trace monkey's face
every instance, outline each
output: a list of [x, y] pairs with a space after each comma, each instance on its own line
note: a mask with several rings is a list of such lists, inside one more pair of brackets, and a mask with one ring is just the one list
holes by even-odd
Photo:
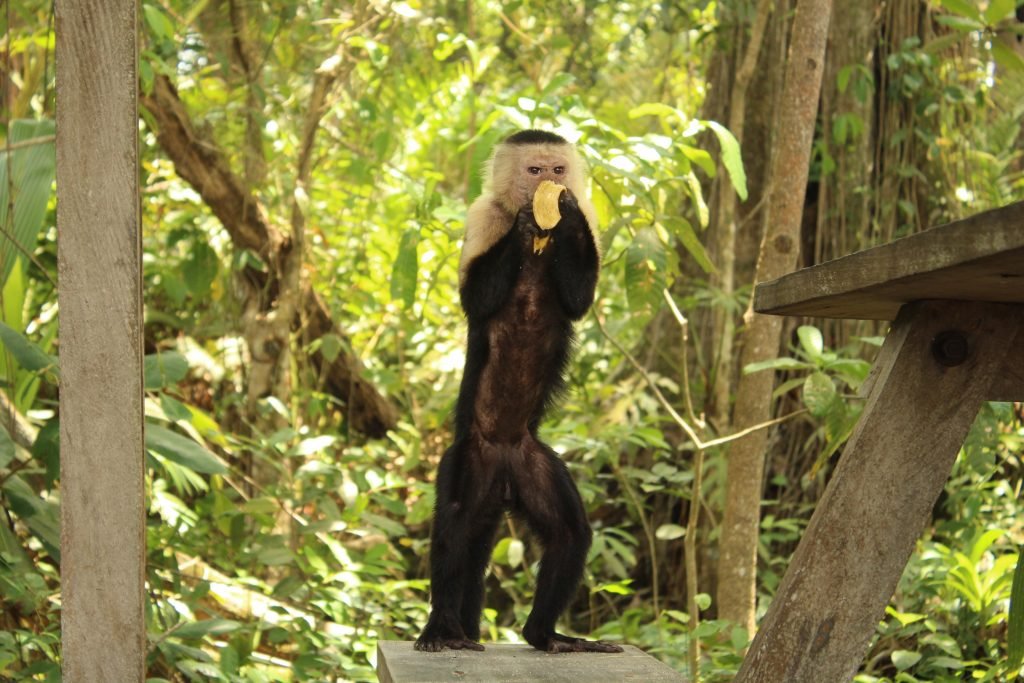
[[531, 203], [538, 186], [542, 181], [547, 180], [563, 185], [569, 170], [569, 159], [567, 155], [552, 151], [544, 151], [534, 148], [530, 155], [523, 155], [517, 167], [516, 188], [516, 205], [521, 207]]

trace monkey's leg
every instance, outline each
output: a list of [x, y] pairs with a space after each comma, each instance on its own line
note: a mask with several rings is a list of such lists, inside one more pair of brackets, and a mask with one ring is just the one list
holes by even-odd
[[468, 569], [460, 613], [460, 621], [463, 631], [467, 638], [475, 641], [480, 639], [480, 618], [483, 606], [485, 593], [484, 580], [485, 571], [490, 559], [496, 532], [502, 513], [498, 512], [490, 518], [478, 520], [479, 532], [469, 541], [468, 554]]
[[462, 618], [468, 597], [470, 606], [481, 602], [476, 590], [482, 591], [481, 540], [489, 530], [492, 539], [496, 522], [496, 513], [485, 508], [486, 498], [475, 488], [488, 486], [487, 482], [474, 481], [469, 446], [464, 442], [455, 445], [444, 455], [439, 470], [436, 488], [437, 494], [431, 552], [431, 613], [423, 632], [416, 642], [415, 649], [423, 651], [438, 651], [444, 648], [483, 650], [483, 646], [473, 640], [479, 635], [479, 625], [472, 634], [465, 631]]
[[565, 465], [550, 448], [528, 437], [524, 442], [526, 465], [515, 472], [521, 512], [544, 547], [532, 611], [523, 630], [524, 639], [536, 648], [550, 652], [622, 652], [618, 645], [565, 636], [555, 631], [555, 623], [572, 598], [582, 575], [591, 539], [591, 532], [579, 493]]

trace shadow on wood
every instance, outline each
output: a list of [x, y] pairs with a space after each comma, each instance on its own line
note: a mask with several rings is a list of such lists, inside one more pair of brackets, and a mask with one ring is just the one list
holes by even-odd
[[625, 645], [623, 653], [608, 654], [594, 653], [550, 654], [539, 651], [525, 644], [487, 644], [484, 652], [446, 650], [436, 653], [415, 652], [412, 641], [378, 641], [377, 674], [381, 683], [439, 683], [448, 681], [510, 683], [616, 683], [626, 681], [649, 683], [685, 683], [686, 679], [679, 673], [636, 647]]

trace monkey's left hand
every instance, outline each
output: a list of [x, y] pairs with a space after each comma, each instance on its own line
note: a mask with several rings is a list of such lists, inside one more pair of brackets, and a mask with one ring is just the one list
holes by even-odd
[[558, 201], [560, 209], [567, 208], [574, 211], [579, 211], [579, 205], [577, 200], [571, 190], [567, 188], [565, 188], [560, 195]]

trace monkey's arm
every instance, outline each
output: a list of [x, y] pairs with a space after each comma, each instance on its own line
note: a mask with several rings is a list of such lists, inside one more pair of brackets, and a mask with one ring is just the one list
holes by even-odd
[[[463, 308], [469, 321], [480, 321], [485, 320], [495, 313], [505, 302], [514, 284], [522, 262], [523, 249], [521, 245], [522, 237], [514, 224], [501, 238], [483, 253], [475, 257], [471, 254], [466, 255], [465, 274], [460, 285], [460, 297]], [[469, 246], [469, 237], [467, 237], [467, 249]], [[501, 216], [494, 215], [495, 220]]]
[[562, 217], [554, 231], [555, 260], [554, 267], [554, 276], [560, 301], [570, 320], [577, 320], [583, 317], [593, 302], [599, 269], [599, 257], [593, 233], [575, 198], [567, 191], [560, 196], [559, 207]]

